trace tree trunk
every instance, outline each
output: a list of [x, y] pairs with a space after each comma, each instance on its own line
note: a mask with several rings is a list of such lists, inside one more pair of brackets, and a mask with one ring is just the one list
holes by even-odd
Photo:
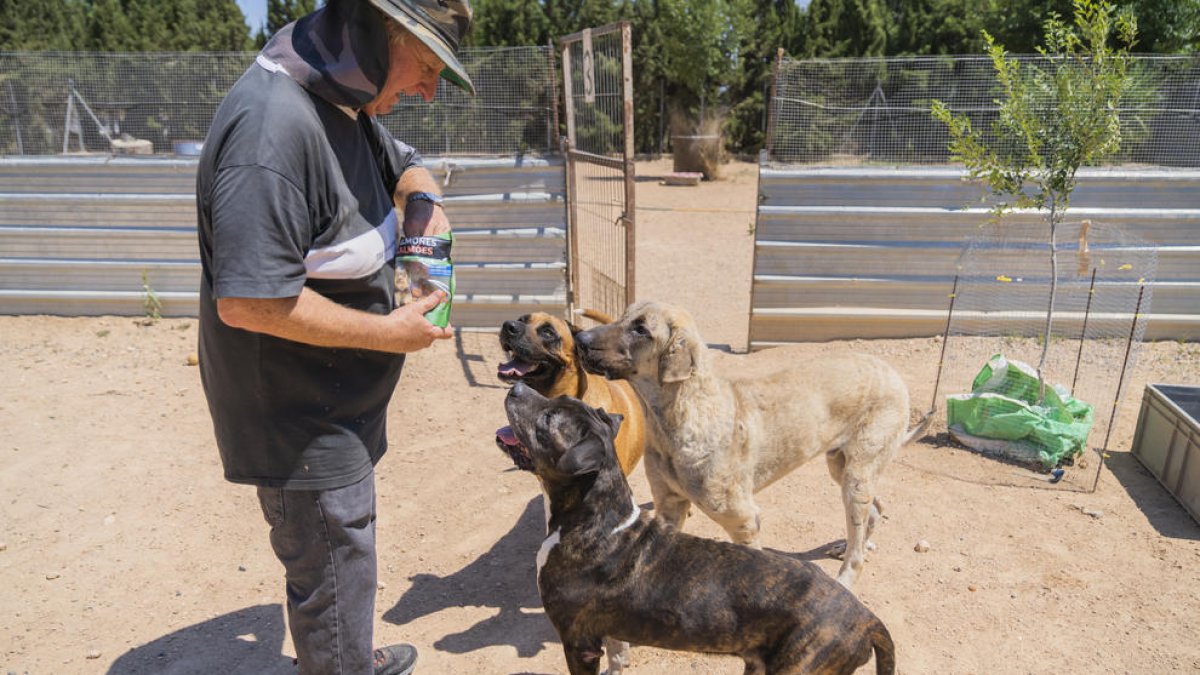
[[1057, 287], [1057, 269], [1058, 271], [1056, 240], [1056, 231], [1060, 217], [1057, 198], [1052, 198], [1051, 203], [1049, 220], [1050, 228], [1050, 254], [1051, 266], [1049, 299], [1044, 327], [1043, 342], [1041, 354], [1037, 369], [1039, 381], [1039, 389], [1038, 404], [1043, 403], [1045, 396], [1045, 378], [1043, 370], [1046, 362], [1049, 348], [1052, 328]]

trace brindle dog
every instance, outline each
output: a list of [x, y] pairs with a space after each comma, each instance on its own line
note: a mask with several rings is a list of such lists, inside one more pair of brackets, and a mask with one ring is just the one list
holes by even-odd
[[515, 439], [502, 446], [518, 466], [530, 467], [542, 482], [550, 503], [550, 532], [538, 554], [538, 586], [544, 608], [560, 637], [571, 674], [597, 674], [604, 637], [675, 650], [738, 655], [744, 660], [746, 674], [848, 675], [868, 662], [874, 650], [877, 673], [894, 673], [894, 644], [884, 624], [853, 595], [814, 564], [728, 542], [717, 541], [684, 534], [663, 521], [641, 513], [615, 457], [613, 441], [622, 420], [567, 396], [549, 400], [519, 382], [510, 390], [504, 405]]

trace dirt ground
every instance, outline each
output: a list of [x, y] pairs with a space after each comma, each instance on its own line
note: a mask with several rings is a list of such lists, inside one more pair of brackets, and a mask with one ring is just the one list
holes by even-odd
[[[197, 369], [186, 364], [198, 336], [195, 320], [162, 320], [149, 326], [129, 317], [63, 318], [0, 317], [0, 553], [0, 673], [294, 673], [283, 615], [283, 584], [252, 489], [223, 481]], [[907, 447], [885, 474], [881, 491], [888, 514], [855, 592], [887, 624], [898, 646], [899, 669], [905, 673], [1176, 673], [1200, 672], [1200, 528], [1129, 452], [1144, 382], [1200, 383], [1200, 344], [1145, 343], [1095, 493], [1089, 493], [1097, 463], [1094, 453], [1056, 486], [1023, 469], [940, 443], [937, 434]], [[416, 643], [421, 673], [566, 673], [557, 637], [543, 614], [535, 585], [534, 557], [543, 535], [541, 498], [533, 477], [517, 471], [494, 445], [505, 389], [494, 375], [502, 356], [493, 333], [464, 333], [410, 358], [389, 412], [390, 451], [378, 466], [380, 583], [377, 601], [377, 641]], [[669, 161], [639, 163], [639, 294], [690, 308], [707, 342], [745, 349], [755, 183], [753, 165], [726, 165], [725, 179], [691, 188], [658, 185]], [[843, 536], [843, 514], [823, 462], [813, 462], [761, 493], [765, 546], [836, 571], [838, 563], [821, 552]], [[806, 345], [813, 355], [847, 347], [883, 355], [897, 365], [918, 401], [930, 400], [939, 350], [937, 338]], [[741, 673], [740, 660], [634, 647], [632, 674]], [[712, 538], [724, 536], [711, 521], [695, 515], [685, 529]], [[641, 504], [651, 500], [640, 468], [631, 482]]]

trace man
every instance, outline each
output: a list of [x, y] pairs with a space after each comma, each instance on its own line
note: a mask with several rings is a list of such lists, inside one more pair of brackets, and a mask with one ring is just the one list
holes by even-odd
[[401, 675], [412, 671], [417, 652], [409, 644], [372, 649], [376, 574], [374, 466], [386, 449], [385, 412], [407, 354], [452, 336], [451, 328], [437, 328], [422, 316], [444, 298], [440, 293], [394, 309], [394, 253], [398, 235], [436, 234], [450, 230], [436, 184], [414, 149], [393, 139], [374, 116], [388, 112], [403, 93], [432, 100], [440, 76], [474, 94], [473, 86], [454, 54], [472, 19], [468, 0], [329, 0], [323, 8], [279, 30], [221, 103], [205, 142], [196, 181], [202, 273], [200, 312], [201, 375], [227, 480], [256, 485], [273, 550], [285, 568], [288, 620], [301, 674]]

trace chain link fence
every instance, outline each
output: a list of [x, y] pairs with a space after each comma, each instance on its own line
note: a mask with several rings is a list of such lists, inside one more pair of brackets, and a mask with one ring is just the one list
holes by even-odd
[[[929, 114], [932, 100], [941, 100], [955, 113], [968, 114], [975, 129], [988, 130], [996, 120], [1001, 90], [989, 57], [932, 56], [922, 57], [804, 60], [785, 58], [779, 64], [768, 132], [769, 159], [775, 162], [850, 166], [868, 163], [911, 164], [948, 163], [947, 130]], [[1200, 119], [1200, 56], [1135, 56], [1130, 61], [1131, 88], [1121, 102], [1122, 145], [1109, 163], [1200, 167], [1200, 134], [1195, 133]], [[1019, 56], [1023, 72], [1031, 66], [1052, 67], [1048, 58]]]
[[[203, 140], [219, 102], [255, 58], [256, 53], [7, 53], [0, 53], [0, 155], [51, 155], [74, 153], [195, 154], [196, 145]], [[432, 104], [414, 99], [402, 100], [392, 113], [380, 118], [394, 135], [427, 155], [545, 154], [556, 150], [555, 114], [556, 98], [554, 55], [550, 47], [465, 48], [459, 56], [476, 86], [478, 96], [471, 97], [443, 81]]]

